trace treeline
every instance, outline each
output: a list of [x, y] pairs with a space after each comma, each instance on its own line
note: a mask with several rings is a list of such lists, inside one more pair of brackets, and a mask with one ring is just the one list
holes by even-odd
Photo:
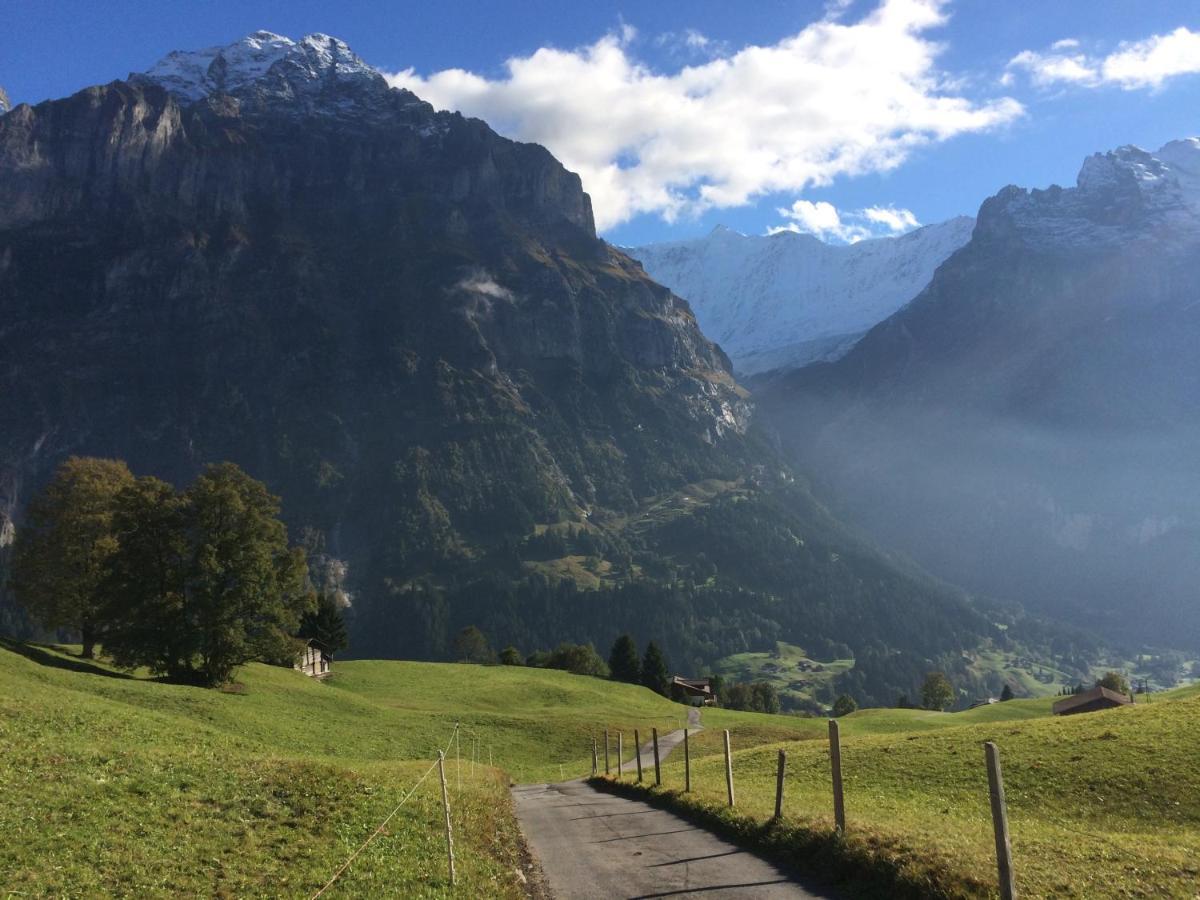
[[670, 672], [666, 658], [656, 642], [648, 641], [644, 655], [639, 657], [635, 640], [630, 634], [622, 634], [612, 644], [607, 663], [599, 654], [591, 642], [576, 644], [561, 641], [553, 650], [537, 650], [525, 656], [513, 645], [507, 646], [497, 655], [485, 633], [473, 624], [459, 631], [454, 641], [454, 658], [460, 662], [558, 669], [577, 674], [611, 679], [632, 684], [640, 684], [662, 695], [682, 700], [687, 698], [672, 693]]
[[327, 599], [319, 603], [308, 577], [305, 551], [288, 543], [287, 530], [279, 518], [279, 500], [231, 462], [207, 467], [184, 491], [154, 477], [135, 477], [121, 461], [74, 457], [62, 464], [43, 492], [33, 500], [15, 542], [10, 587], [29, 614], [47, 628], [69, 629], [81, 637], [84, 657], [93, 657], [98, 643], [117, 666], [128, 669], [142, 667], [173, 680], [206, 685], [224, 684], [238, 665], [254, 660], [292, 664], [298, 648], [297, 634], [307, 630], [333, 644], [346, 642], [339, 611]]

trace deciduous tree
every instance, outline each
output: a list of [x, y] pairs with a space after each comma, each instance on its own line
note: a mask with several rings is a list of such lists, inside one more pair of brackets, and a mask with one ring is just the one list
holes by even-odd
[[97, 638], [98, 588], [117, 545], [112, 523], [117, 495], [135, 480], [124, 462], [105, 459], [73, 457], [60, 465], [47, 487], [30, 503], [25, 524], [18, 530], [11, 577], [15, 596], [32, 616], [48, 628], [69, 628], [81, 635], [83, 657], [92, 658]]
[[834, 717], [841, 717], [853, 712], [858, 708], [857, 702], [850, 696], [846, 694], [842, 694], [835, 701], [832, 708], [832, 713]]
[[927, 709], [940, 711], [944, 710], [953, 703], [955, 694], [953, 686], [943, 672], [932, 672], [927, 674], [922, 686], [921, 694], [923, 706]]
[[494, 654], [488, 640], [478, 627], [471, 625], [462, 629], [455, 638], [455, 657], [459, 662], [476, 663], [491, 663], [494, 659]]

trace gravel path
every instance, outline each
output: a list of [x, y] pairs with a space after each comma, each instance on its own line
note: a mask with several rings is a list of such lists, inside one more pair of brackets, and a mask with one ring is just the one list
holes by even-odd
[[[629, 900], [696, 895], [708, 898], [827, 898], [831, 895], [811, 891], [769, 862], [668, 811], [637, 800], [610, 795], [578, 780], [552, 784], [521, 785], [513, 789], [520, 824], [533, 854], [540, 865], [553, 896], [560, 900], [625, 898]], [[682, 730], [660, 737], [660, 758], [682, 742]], [[643, 745], [642, 756], [647, 781], [654, 779], [652, 746]]]

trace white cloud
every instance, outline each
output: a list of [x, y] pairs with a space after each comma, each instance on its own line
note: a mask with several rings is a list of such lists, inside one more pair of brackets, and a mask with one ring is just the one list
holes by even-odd
[[841, 211], [826, 201], [813, 202], [801, 199], [795, 201], [790, 208], [778, 208], [778, 214], [789, 220], [785, 225], [769, 228], [768, 233], [773, 234], [786, 231], [811, 234], [823, 240], [844, 243], [854, 243], [869, 238], [896, 235], [920, 226], [915, 215], [908, 209], [892, 207], [869, 207], [852, 212]]
[[573, 50], [542, 48], [529, 56], [509, 59], [504, 76], [493, 80], [457, 68], [422, 76], [411, 69], [388, 76], [392, 84], [410, 89], [436, 106], [484, 118], [504, 134], [543, 144], [581, 176], [592, 197], [599, 228], [610, 228], [640, 213], [658, 213], [668, 220], [710, 209], [742, 205], [766, 193], [827, 185], [837, 178], [894, 169], [920, 146], [1004, 124], [1023, 113], [1020, 104], [1009, 97], [977, 102], [963, 96], [935, 64], [941, 47], [924, 35], [945, 22], [944, 0], [885, 0], [853, 23], [829, 16], [770, 46], [752, 46], [668, 73], [657, 72], [633, 55], [629, 33], [607, 35], [589, 46]]
[[919, 222], [914, 214], [908, 209], [892, 207], [869, 207], [860, 212], [868, 221], [882, 226], [892, 233], [901, 233], [920, 226]]
[[1181, 27], [1169, 33], [1119, 45], [1116, 50], [1106, 55], [1096, 55], [1085, 52], [1077, 39], [1066, 39], [1055, 42], [1047, 52], [1026, 50], [1015, 56], [1008, 64], [1002, 83], [1011, 85], [1013, 71], [1025, 71], [1033, 83], [1042, 87], [1067, 84], [1089, 87], [1113, 85], [1129, 90], [1161, 87], [1167, 80], [1180, 75], [1200, 73], [1200, 33]]

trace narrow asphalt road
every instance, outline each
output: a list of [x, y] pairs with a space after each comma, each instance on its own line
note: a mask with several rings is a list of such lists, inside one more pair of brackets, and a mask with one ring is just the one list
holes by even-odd
[[[520, 785], [513, 789], [519, 820], [531, 850], [541, 866], [553, 896], [559, 900], [626, 898], [630, 900], [697, 895], [707, 898], [826, 898], [830, 895], [810, 891], [774, 865], [671, 813], [637, 800], [614, 796], [594, 789], [581, 780], [552, 784]], [[682, 741], [682, 731], [660, 737], [660, 758]], [[648, 780], [653, 778], [653, 751], [647, 744], [642, 751]]]

